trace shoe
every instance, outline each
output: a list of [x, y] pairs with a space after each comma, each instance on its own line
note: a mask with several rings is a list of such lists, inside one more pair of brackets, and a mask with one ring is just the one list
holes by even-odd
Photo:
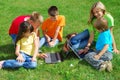
[[105, 71], [107, 67], [107, 62], [106, 61], [104, 62], [100, 65], [99, 71]]
[[107, 61], [107, 71], [110, 72], [113, 70], [111, 61]]

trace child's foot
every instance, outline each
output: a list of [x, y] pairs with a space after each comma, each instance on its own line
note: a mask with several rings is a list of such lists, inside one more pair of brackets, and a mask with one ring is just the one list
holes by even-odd
[[0, 61], [0, 69], [1, 69], [4, 62], [5, 61]]
[[111, 61], [107, 61], [107, 71], [110, 72], [114, 69], [112, 69], [112, 65]]
[[100, 65], [99, 71], [105, 71], [105, 70], [107, 67], [107, 62], [106, 61], [104, 62]]

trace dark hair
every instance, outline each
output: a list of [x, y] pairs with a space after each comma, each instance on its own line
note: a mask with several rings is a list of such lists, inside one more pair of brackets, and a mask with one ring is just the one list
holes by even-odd
[[51, 6], [48, 10], [49, 15], [54, 17], [54, 16], [58, 15], [58, 8], [55, 6]]
[[96, 19], [96, 21], [94, 23], [94, 27], [99, 30], [106, 31], [104, 30], [108, 30], [108, 23], [106, 19], [102, 18], [100, 18]]
[[33, 29], [33, 25], [32, 27], [27, 21], [25, 21], [21, 23], [19, 29], [18, 34], [16, 40], [15, 44], [16, 42], [17, 44], [17, 41], [24, 37], [24, 33], [28, 32], [32, 32], [34, 28]]

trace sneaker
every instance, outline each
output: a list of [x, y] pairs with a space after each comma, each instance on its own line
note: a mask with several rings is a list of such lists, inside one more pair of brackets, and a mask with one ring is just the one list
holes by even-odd
[[113, 70], [111, 61], [107, 61], [107, 71], [110, 72]]
[[106, 61], [104, 62], [100, 65], [99, 71], [105, 71], [107, 67], [107, 62]]

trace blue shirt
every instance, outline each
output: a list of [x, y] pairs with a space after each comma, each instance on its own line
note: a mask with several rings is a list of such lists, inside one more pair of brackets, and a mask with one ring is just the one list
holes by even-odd
[[96, 45], [96, 50], [100, 50], [100, 52], [107, 43], [109, 46], [107, 50], [108, 51], [112, 52], [112, 48], [113, 50], [112, 45], [112, 37], [110, 31], [110, 29], [102, 32], [101, 31], [98, 37], [98, 39]]

